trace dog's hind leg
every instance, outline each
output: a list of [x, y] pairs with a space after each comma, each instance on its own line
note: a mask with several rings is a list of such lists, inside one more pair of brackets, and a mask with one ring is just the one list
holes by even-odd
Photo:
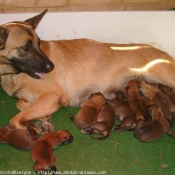
[[44, 116], [48, 116], [52, 114], [57, 111], [60, 107], [69, 105], [68, 104], [68, 99], [64, 96], [60, 96], [55, 92], [52, 92], [45, 94], [37, 99], [32, 103], [15, 116], [10, 120], [10, 124], [14, 126], [19, 129], [25, 129], [24, 123], [34, 120], [43, 119], [43, 120], [47, 118]]

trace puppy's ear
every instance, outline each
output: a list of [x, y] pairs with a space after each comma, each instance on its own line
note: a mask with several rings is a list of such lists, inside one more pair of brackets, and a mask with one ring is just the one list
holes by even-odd
[[8, 31], [4, 28], [1, 26], [0, 27], [0, 50], [4, 49], [5, 48], [5, 44], [8, 36]]
[[40, 14], [29, 19], [24, 22], [26, 22], [32, 26], [33, 28], [34, 29], [35, 29], [40, 21], [48, 10], [47, 8], [46, 10], [45, 10], [41, 13]]

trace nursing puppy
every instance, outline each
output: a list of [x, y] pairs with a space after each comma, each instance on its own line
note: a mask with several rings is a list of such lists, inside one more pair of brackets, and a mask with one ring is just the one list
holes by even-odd
[[87, 128], [91, 126], [97, 122], [98, 114], [102, 107], [105, 103], [105, 99], [103, 95], [100, 93], [93, 93], [88, 99], [84, 101], [80, 104], [81, 109], [80, 109], [75, 117], [74, 117], [71, 115], [69, 115], [69, 118], [81, 129]]
[[134, 132], [134, 135], [139, 141], [144, 142], [148, 142], [153, 141], [159, 138], [165, 133], [169, 135], [170, 135], [175, 138], [175, 134], [171, 131], [171, 127], [169, 123], [166, 119], [163, 113], [160, 108], [156, 105], [150, 105], [152, 106], [148, 106], [148, 111], [152, 117], [152, 121], [140, 121], [137, 125]]
[[171, 102], [175, 105], [175, 92], [174, 92], [172, 88], [171, 90], [171, 88], [164, 85], [160, 85], [159, 88], [163, 93], [167, 95]]
[[31, 128], [28, 127], [27, 130], [16, 129], [14, 126], [5, 126], [7, 127], [0, 128], [0, 143], [7, 143], [16, 148], [23, 150], [31, 150], [37, 141], [39, 137], [35, 130]]
[[138, 81], [139, 89], [143, 94], [146, 98], [150, 99], [156, 104], [160, 107], [166, 118], [166, 119], [172, 123], [174, 123], [175, 121], [175, 107], [174, 105], [167, 96], [168, 95], [166, 95], [160, 90], [156, 88], [155, 88], [152, 86], [143, 81]]
[[[115, 114], [114, 109], [107, 101], [101, 108], [96, 119], [96, 122], [89, 127], [83, 128], [81, 130], [82, 133], [89, 134], [99, 134], [104, 136], [99, 137], [91, 136], [91, 138], [99, 140], [105, 139], [105, 138], [109, 137], [110, 133], [111, 130], [115, 122]], [[88, 120], [88, 118], [85, 118], [85, 120]], [[90, 115], [89, 117], [91, 117]]]
[[137, 122], [136, 120], [136, 116], [132, 109], [130, 107], [127, 100], [121, 99], [117, 100], [109, 101], [107, 102], [109, 103], [113, 106], [115, 113], [115, 114], [121, 122], [121, 124], [119, 125], [114, 125], [113, 128], [114, 131], [123, 131], [127, 126], [127, 128], [129, 127], [130, 129], [135, 128]]
[[134, 112], [136, 116], [136, 120], [138, 121], [141, 120], [149, 120], [149, 118], [145, 111], [145, 109], [141, 101], [141, 96], [140, 98], [139, 93], [137, 83], [136, 81], [130, 81], [128, 84], [128, 102], [130, 107]]
[[142, 78], [149, 82], [160, 83], [173, 88], [175, 87], [174, 75], [175, 75], [175, 59], [166, 53], [151, 46], [142, 44], [112, 44], [102, 43], [88, 39], [61, 40], [55, 41], [40, 41], [34, 30], [46, 12], [46, 9], [44, 12], [25, 21], [20, 21], [10, 22], [1, 26], [4, 29], [8, 31], [8, 35], [5, 41], [5, 48], [0, 50], [0, 57], [9, 60], [18, 70], [23, 72], [16, 75], [7, 75], [1, 77], [1, 86], [9, 95], [17, 98], [20, 102], [17, 107], [23, 110], [11, 119], [10, 124], [15, 126], [17, 128], [25, 129], [25, 123], [34, 120], [43, 119], [57, 111], [61, 107], [70, 105], [71, 106], [79, 106], [80, 103], [88, 98], [91, 94], [99, 91], [109, 100], [114, 99], [115, 95], [115, 92], [126, 87], [128, 82], [134, 79]]
[[72, 142], [73, 140], [73, 138], [71, 134], [66, 130], [60, 130], [56, 132], [51, 132], [47, 133], [40, 138], [36, 143], [34, 147], [32, 148], [31, 152], [31, 156], [34, 162], [34, 167], [33, 165], [34, 170], [40, 174], [44, 174], [49, 171], [51, 171], [54, 175], [54, 173], [57, 169], [56, 168], [56, 160], [53, 154], [52, 150], [57, 148], [59, 146], [67, 144]]

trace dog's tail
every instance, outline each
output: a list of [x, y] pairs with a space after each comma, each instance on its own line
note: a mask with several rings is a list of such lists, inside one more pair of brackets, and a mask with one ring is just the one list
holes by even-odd
[[111, 132], [105, 131], [101, 132], [103, 133], [103, 136], [101, 137], [97, 137], [91, 136], [91, 138], [98, 140], [102, 140], [109, 137], [110, 133]]

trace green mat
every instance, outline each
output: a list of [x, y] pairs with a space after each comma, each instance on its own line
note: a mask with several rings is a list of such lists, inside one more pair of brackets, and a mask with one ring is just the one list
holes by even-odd
[[[165, 135], [158, 140], [150, 143], [141, 143], [135, 139], [132, 132], [111, 132], [111, 135], [108, 139], [99, 141], [97, 140], [91, 139], [89, 135], [82, 134], [72, 121], [68, 118], [68, 114], [72, 114], [75, 115], [79, 109], [77, 108], [69, 107], [67, 108], [63, 108], [53, 115], [52, 121], [56, 130], [63, 129], [67, 129], [74, 137], [73, 143], [63, 146], [58, 147], [54, 152], [54, 156], [56, 157], [57, 174], [95, 174], [118, 175], [175, 175], [175, 141], [172, 137]], [[29, 151], [22, 151], [14, 148], [6, 144], [0, 144], [0, 174], [37, 174], [33, 170], [33, 163]], [[0, 87], [0, 127], [8, 125], [11, 118], [12, 117], [19, 112], [15, 104], [17, 100], [6, 95]]]

